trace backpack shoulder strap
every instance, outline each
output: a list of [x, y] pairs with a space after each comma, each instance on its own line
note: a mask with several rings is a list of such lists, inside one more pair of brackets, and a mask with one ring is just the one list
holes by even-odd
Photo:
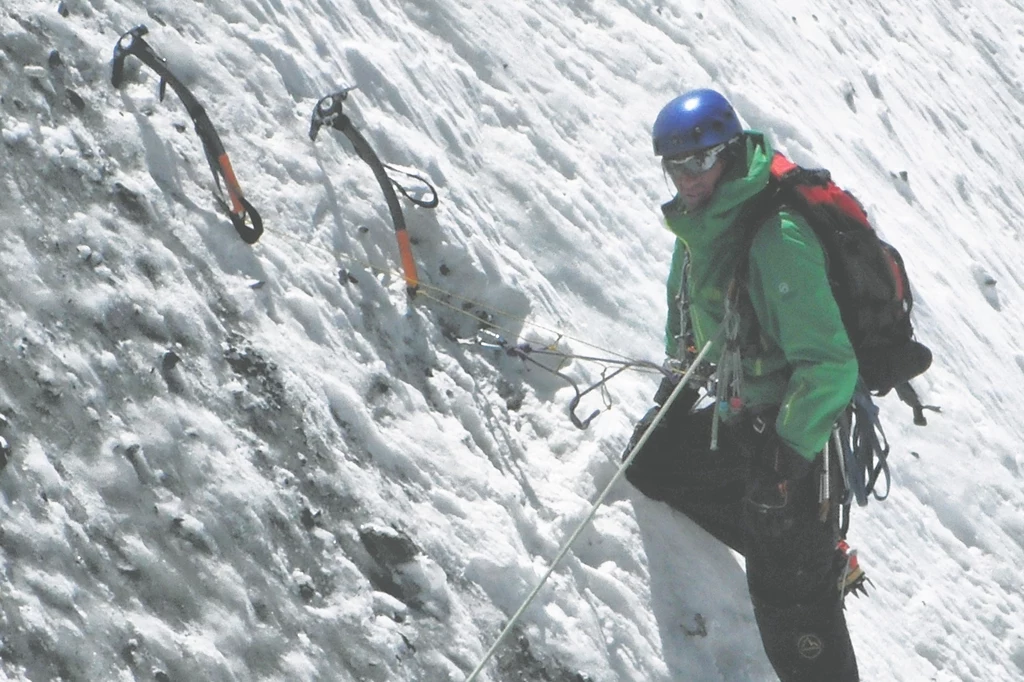
[[735, 227], [744, 231], [743, 245], [734, 275], [733, 286], [739, 288], [746, 284], [749, 276], [750, 255], [753, 243], [763, 224], [770, 218], [775, 215], [788, 203], [786, 199], [783, 184], [773, 175], [764, 189], [759, 193], [750, 199], [734, 223]]
[[[823, 169], [809, 169], [799, 166], [777, 151], [771, 161], [770, 176], [767, 186], [751, 199], [736, 221], [737, 226], [747, 231], [742, 255], [737, 268], [736, 278], [737, 284], [746, 283], [749, 272], [749, 258], [754, 240], [764, 222], [784, 208], [790, 209], [803, 216], [817, 237], [828, 259], [828, 251], [824, 240], [825, 236], [809, 215], [813, 210], [813, 204], [825, 201], [837, 201], [836, 197], [828, 189], [831, 185], [831, 177], [828, 171]], [[854, 204], [843, 209], [867, 222], [866, 214], [853, 197], [842, 192]]]

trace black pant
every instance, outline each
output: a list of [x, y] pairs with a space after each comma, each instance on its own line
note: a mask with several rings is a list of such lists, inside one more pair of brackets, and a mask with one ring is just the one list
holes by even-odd
[[[802, 480], [790, 499], [797, 512], [796, 523], [779, 534], [770, 535], [759, 528], [756, 514], [743, 502], [751, 473], [750, 460], [758, 456], [759, 437], [748, 420], [739, 425], [720, 426], [718, 450], [710, 451], [712, 408], [690, 413], [692, 401], [680, 396], [629, 467], [625, 477], [648, 497], [668, 503], [746, 558], [748, 587], [765, 651], [781, 682], [855, 682], [860, 679], [843, 612], [841, 588], [838, 583], [845, 562], [836, 548], [839, 538], [839, 507], [835, 499], [823, 509], [819, 502], [820, 460], [812, 474]], [[838, 465], [831, 466], [833, 498], [842, 488]], [[653, 417], [653, 410], [637, 427], [628, 453]]]

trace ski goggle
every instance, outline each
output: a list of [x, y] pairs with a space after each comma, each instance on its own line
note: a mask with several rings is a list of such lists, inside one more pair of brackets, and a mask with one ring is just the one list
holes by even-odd
[[723, 143], [691, 155], [679, 158], [665, 158], [662, 163], [665, 170], [670, 174], [697, 175], [707, 172], [713, 167], [727, 147], [728, 143]]

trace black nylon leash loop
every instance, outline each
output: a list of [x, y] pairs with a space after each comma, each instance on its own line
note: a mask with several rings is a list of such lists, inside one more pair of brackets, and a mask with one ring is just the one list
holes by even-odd
[[384, 168], [392, 172], [401, 174], [419, 181], [425, 185], [430, 191], [431, 199], [426, 200], [415, 197], [409, 189], [393, 178], [389, 177], [392, 183], [397, 190], [410, 201], [421, 208], [432, 209], [437, 207], [439, 203], [439, 199], [436, 189], [423, 175], [417, 173], [413, 173], [393, 165], [387, 163], [383, 163]]
[[[261, 216], [248, 200], [243, 197], [239, 198], [245, 210], [244, 214], [240, 217], [231, 214], [231, 219], [236, 231], [244, 242], [251, 245], [256, 243], [262, 235], [264, 230]], [[245, 220], [247, 216], [252, 222], [251, 226], [246, 225]]]

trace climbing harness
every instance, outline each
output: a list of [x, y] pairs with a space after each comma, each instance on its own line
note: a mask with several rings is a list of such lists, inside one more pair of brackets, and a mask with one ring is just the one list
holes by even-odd
[[[230, 204], [218, 196], [218, 203], [226, 210], [237, 233], [248, 244], [255, 244], [264, 232], [261, 216], [245, 197], [239, 185], [225, 149], [204, 108], [192, 94], [171, 71], [165, 59], [159, 56], [143, 38], [148, 32], [146, 25], [140, 25], [122, 34], [114, 48], [111, 80], [114, 87], [119, 88], [123, 82], [124, 61], [129, 55], [134, 56], [158, 73], [160, 77], [159, 94], [162, 102], [168, 85], [178, 96], [192, 120], [196, 131], [203, 144], [205, 154], [219, 191], [222, 191], [221, 180], [226, 188]], [[247, 218], [251, 221], [251, 225], [246, 224]]]
[[[354, 126], [348, 116], [342, 112], [343, 103], [355, 85], [322, 97], [314, 107], [309, 134], [310, 140], [315, 141], [321, 127], [327, 125], [343, 133], [352, 143], [358, 156], [369, 165], [383, 192], [392, 218], [399, 250], [407, 292], [410, 298], [415, 297], [419, 286], [419, 280], [402, 209], [395, 191], [395, 187], [418, 206], [425, 208], [435, 208], [438, 203], [436, 190], [425, 178], [397, 167], [382, 163], [368, 142]], [[388, 175], [388, 169], [422, 181], [431, 191], [433, 198], [425, 201], [414, 197], [403, 186]]]

